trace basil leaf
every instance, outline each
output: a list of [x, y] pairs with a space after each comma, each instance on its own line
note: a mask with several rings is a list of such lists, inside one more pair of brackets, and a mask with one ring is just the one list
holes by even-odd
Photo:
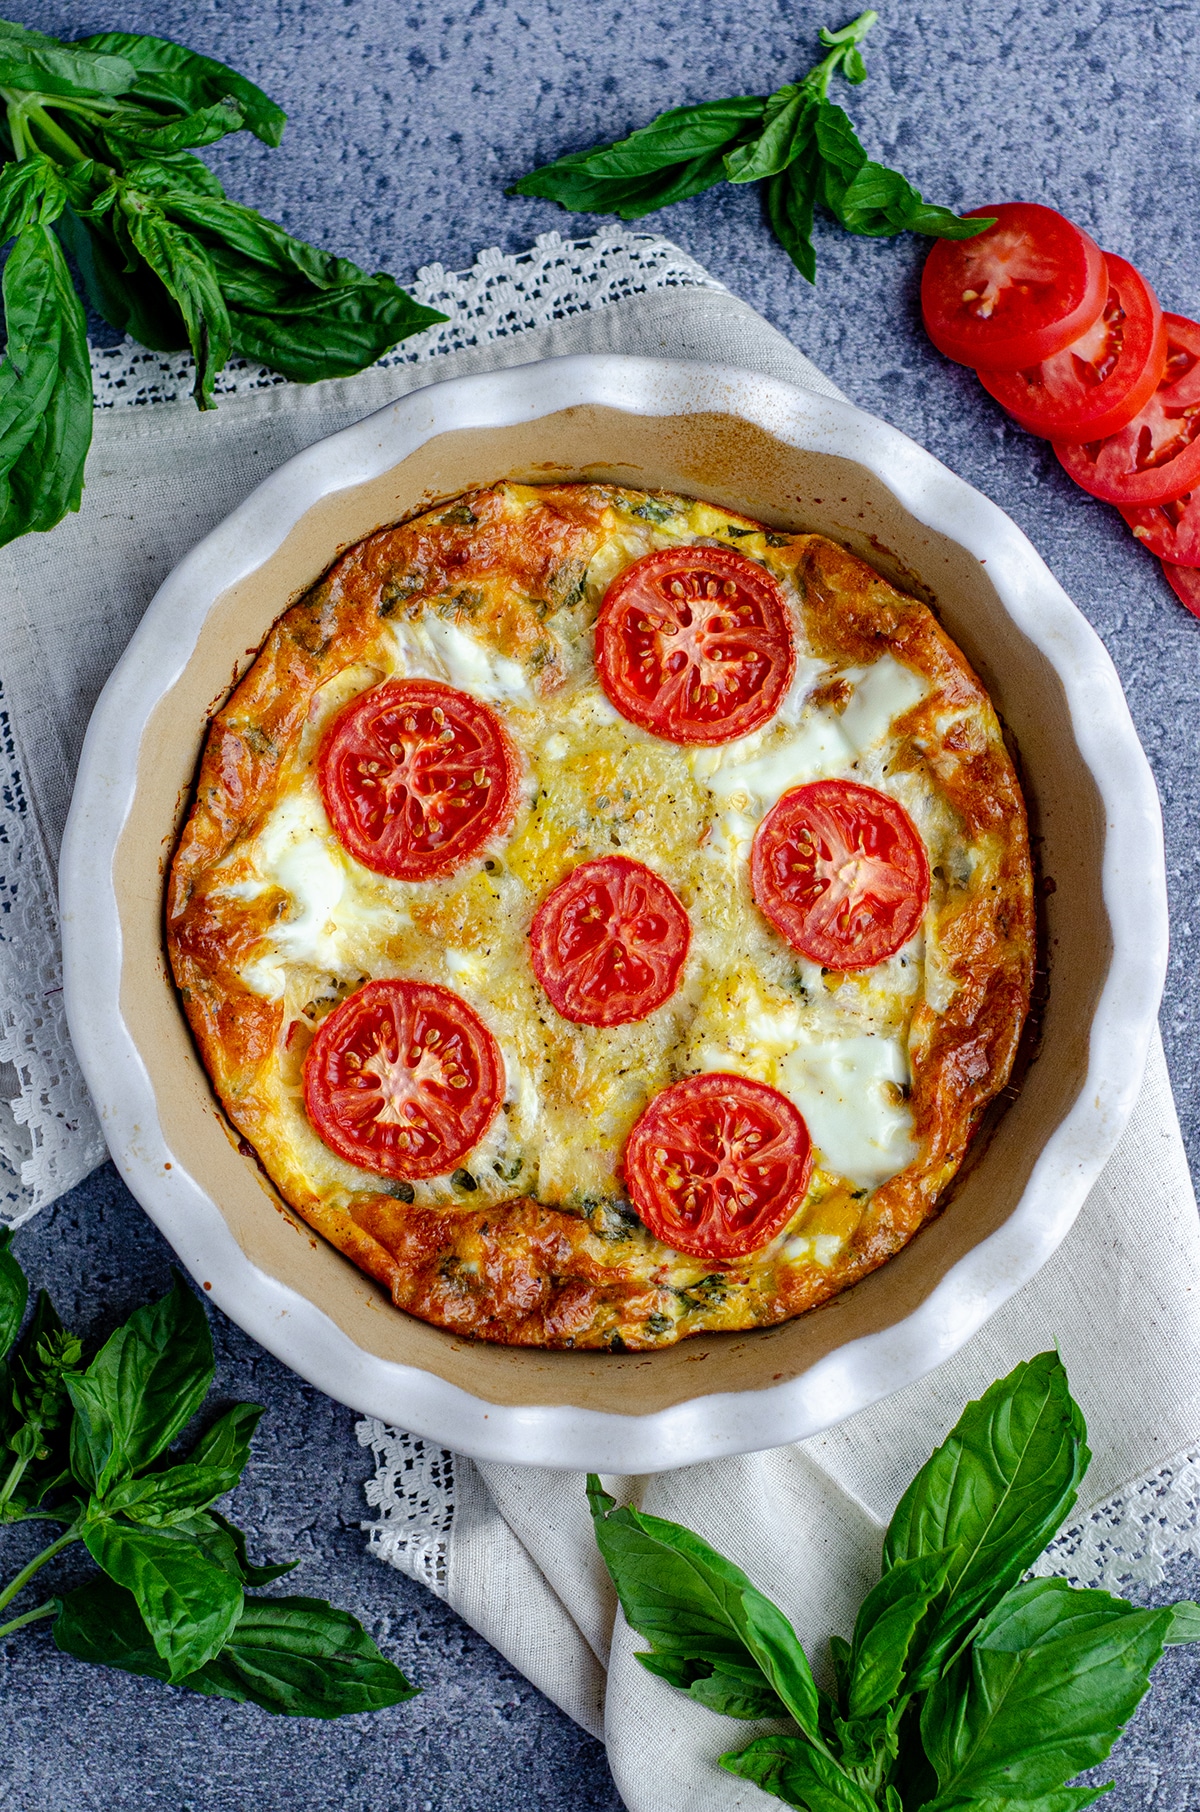
[[178, 107], [190, 114], [229, 98], [238, 105], [247, 128], [264, 143], [275, 148], [280, 143], [287, 116], [261, 89], [231, 68], [169, 40], [143, 34], [104, 31], [78, 40], [77, 47], [123, 60], [132, 67], [133, 80], [121, 91]]
[[199, 1408], [211, 1384], [214, 1370], [212, 1340], [203, 1308], [176, 1271], [172, 1290], [158, 1303], [141, 1308], [109, 1338], [86, 1372], [68, 1383], [76, 1414], [72, 1431], [71, 1464], [79, 1481], [94, 1492], [103, 1492], [118, 1479], [145, 1469], [168, 1447]]
[[909, 1667], [910, 1650], [932, 1604], [942, 1590], [954, 1555], [936, 1553], [918, 1556], [889, 1569], [863, 1601], [855, 1625], [846, 1713], [852, 1719], [871, 1718], [899, 1693]]
[[0, 1228], [0, 1357], [6, 1355], [16, 1340], [23, 1321], [28, 1299], [28, 1283], [22, 1268], [11, 1251], [12, 1233], [10, 1228]]
[[998, 1798], [988, 1795], [960, 1802], [951, 1812], [1079, 1812], [1093, 1804], [1112, 1790], [1112, 1783], [1096, 1788], [1065, 1788], [1031, 1798]]
[[47, 232], [35, 224], [20, 232], [4, 267], [2, 289], [8, 343], [0, 370], [0, 473], [8, 473], [31, 438], [57, 383], [61, 333], [60, 302], [55, 267], [47, 251]]
[[132, 1593], [158, 1653], [166, 1663], [171, 1680], [178, 1680], [202, 1666], [225, 1644], [240, 1614], [244, 1595], [240, 1581], [210, 1558], [186, 1528], [133, 1528], [108, 1519], [84, 1523], [81, 1533], [90, 1554], [107, 1575]]
[[744, 1666], [724, 1658], [716, 1662], [667, 1654], [639, 1653], [636, 1658], [648, 1672], [664, 1679], [709, 1708], [725, 1715], [746, 1719], [783, 1718], [788, 1716], [787, 1708], [756, 1665]]
[[[84, 218], [71, 206], [67, 206], [56, 224], [58, 236], [79, 269], [88, 303], [119, 332], [128, 334], [142, 345], [156, 351], [176, 351], [188, 347], [188, 338], [181, 314], [165, 286], [140, 257], [127, 255], [106, 222], [94, 216]], [[197, 169], [204, 168], [194, 159]]]
[[230, 308], [230, 319], [235, 348], [245, 356], [255, 358], [294, 381], [307, 382], [355, 374], [402, 340], [447, 318], [415, 302], [389, 278], [375, 278], [319, 295], [270, 315]]
[[129, 1672], [167, 1681], [171, 1678], [169, 1668], [156, 1649], [132, 1594], [102, 1574], [61, 1597], [51, 1634], [59, 1650], [87, 1662], [116, 1667]]
[[385, 1658], [356, 1618], [317, 1599], [298, 1597], [248, 1599], [235, 1629], [220, 1653], [202, 1671], [208, 1689], [251, 1700], [271, 1713], [328, 1719], [352, 1713], [377, 1710], [409, 1700], [418, 1692], [395, 1665]]
[[802, 1808], [806, 1812], [876, 1812], [876, 1799], [850, 1779], [832, 1759], [797, 1736], [761, 1736], [741, 1751], [720, 1756], [718, 1765], [726, 1771], [754, 1783], [791, 1806]]
[[240, 107], [231, 99], [224, 99], [176, 120], [164, 121], [160, 117], [130, 110], [128, 115], [117, 114], [106, 117], [103, 135], [106, 144], [117, 149], [124, 156], [143, 158], [149, 153], [167, 154], [211, 144], [241, 129], [245, 122]]
[[1018, 1366], [966, 1409], [948, 1438], [922, 1468], [901, 1498], [885, 1538], [884, 1571], [919, 1556], [956, 1549], [925, 1645], [925, 1660], [912, 1690], [926, 1688], [972, 1624], [1009, 1589], [1039, 1555], [1067, 1517], [1090, 1458], [1082, 1415], [1071, 1397], [1065, 1371], [1056, 1353], [1048, 1352]]
[[993, 1609], [966, 1652], [931, 1689], [921, 1715], [921, 1732], [926, 1752], [937, 1773], [939, 1793], [927, 1812], [942, 1812], [983, 1795], [1017, 1799], [1054, 1791], [1071, 1776], [1103, 1760], [1146, 1691], [1172, 1621], [1171, 1610], [1139, 1611], [1101, 1591], [1075, 1591], [1060, 1580], [1033, 1580], [1016, 1587]]
[[848, 184], [867, 161], [867, 155], [849, 118], [842, 108], [822, 97], [818, 102], [814, 130], [815, 141], [822, 163]]
[[53, 38], [7, 21], [0, 21], [0, 87], [44, 94], [93, 98], [96, 94], [115, 95], [124, 92], [136, 78], [132, 64], [121, 55], [97, 54], [84, 46], [64, 44]]
[[[27, 532], [52, 529], [65, 513], [79, 509], [93, 425], [92, 373], [86, 338], [86, 319], [58, 241], [47, 225], [28, 226], [18, 239], [18, 246], [26, 242], [45, 269], [46, 292], [58, 316], [57, 357], [54, 381], [20, 453], [0, 482], [0, 546]], [[4, 288], [6, 315], [9, 294], [6, 280]]]
[[814, 149], [810, 149], [791, 164], [787, 170], [770, 179], [765, 187], [768, 217], [773, 231], [802, 275], [811, 283], [815, 282], [816, 260], [811, 238], [813, 223], [815, 190], [818, 177], [818, 165]]
[[251, 1440], [264, 1412], [263, 1406], [250, 1403], [236, 1403], [213, 1423], [197, 1443], [189, 1458], [192, 1464], [221, 1470], [230, 1478], [229, 1489], [239, 1480], [249, 1460]]
[[155, 164], [134, 167], [128, 175], [145, 193], [153, 195], [168, 217], [192, 230], [208, 250], [224, 249], [237, 255], [238, 262], [226, 265], [231, 274], [239, 269], [243, 260], [303, 279], [317, 289], [333, 289], [344, 285], [371, 281], [357, 265], [291, 237], [281, 226], [256, 212], [219, 196], [202, 195], [178, 183], [178, 164]]
[[725, 173], [731, 183], [743, 183], [774, 176], [780, 173], [804, 151], [812, 139], [820, 104], [808, 89], [794, 85], [771, 97], [763, 130], [757, 138], [729, 153], [725, 159]]
[[37, 1296], [31, 1321], [8, 1365], [0, 1368], [0, 1410], [4, 1412], [3, 1440], [16, 1463], [0, 1470], [0, 1521], [15, 1520], [38, 1506], [52, 1489], [68, 1479], [67, 1420], [70, 1410], [65, 1376], [77, 1366], [81, 1352], [80, 1342], [64, 1329], [45, 1291]]
[[247, 1553], [246, 1539], [242, 1531], [230, 1523], [216, 1510], [208, 1510], [207, 1517], [229, 1542], [235, 1569], [245, 1584], [254, 1587], [266, 1586], [285, 1576], [299, 1566], [299, 1561], [262, 1565], [258, 1565], [249, 1561]]
[[1166, 1638], [1167, 1645], [1173, 1645], [1200, 1641], [1200, 1605], [1191, 1601], [1181, 1601], [1170, 1607], [1173, 1613], [1173, 1620]]
[[656, 1653], [707, 1661], [716, 1670], [727, 1662], [758, 1669], [804, 1731], [816, 1738], [819, 1725], [818, 1693], [803, 1648], [781, 1612], [755, 1588], [745, 1574], [690, 1531], [674, 1523], [629, 1509], [618, 1510], [595, 1476], [589, 1475], [587, 1488], [597, 1542], [630, 1626], [649, 1639]]
[[231, 351], [231, 330], [229, 316], [211, 259], [196, 239], [167, 219], [157, 204], [135, 189], [122, 187], [117, 196], [126, 230], [134, 247], [161, 279], [180, 309], [197, 369], [192, 393], [201, 410], [213, 407], [212, 395], [215, 378], [226, 362]]
[[761, 97], [743, 96], [669, 110], [623, 140], [582, 154], [584, 164], [590, 177], [622, 180], [654, 173], [672, 165], [690, 161], [727, 145], [750, 122], [762, 120], [766, 104]]
[[177, 1522], [206, 1507], [237, 1484], [249, 1458], [249, 1441], [264, 1410], [258, 1405], [238, 1404], [221, 1417], [198, 1443], [188, 1461], [141, 1478], [120, 1480], [104, 1497], [102, 1508], [107, 1515], [119, 1512], [136, 1522], [160, 1527]]

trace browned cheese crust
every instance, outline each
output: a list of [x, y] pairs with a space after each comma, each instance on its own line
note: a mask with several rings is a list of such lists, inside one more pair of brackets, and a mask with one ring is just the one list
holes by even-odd
[[[249, 672], [213, 719], [167, 889], [167, 941], [175, 978], [199, 1051], [230, 1123], [251, 1144], [284, 1200], [389, 1292], [396, 1307], [463, 1335], [509, 1344], [627, 1349], [656, 1347], [700, 1331], [764, 1326], [791, 1318], [851, 1285], [900, 1249], [939, 1207], [984, 1111], [1008, 1080], [1031, 997], [1035, 943], [1026, 810], [986, 690], [925, 605], [897, 591], [860, 560], [820, 536], [775, 534], [699, 504], [589, 485], [539, 487], [500, 486], [373, 535], [341, 557], [319, 584], [276, 622]], [[973, 881], [934, 870], [942, 1004], [918, 997], [908, 1022], [914, 1161], [870, 1192], [818, 1170], [798, 1228], [836, 1234], [837, 1258], [826, 1264], [785, 1260], [785, 1238], [724, 1270], [665, 1251], [615, 1192], [599, 1198], [543, 1189], [500, 1200], [395, 1187], [339, 1164], [326, 1175], [285, 1127], [280, 1102], [295, 1101], [311, 1026], [363, 977], [334, 979], [300, 1014], [243, 973], [293, 908], [280, 886], [237, 886], [270, 813], [312, 765], [313, 725], [333, 681], [356, 689], [378, 680], [380, 632], [430, 619], [462, 626], [523, 668], [538, 699], [550, 699], [571, 680], [571, 661], [604, 593], [587, 576], [613, 535], [658, 534], [657, 515], [675, 511], [693, 539], [722, 539], [768, 565], [794, 597], [800, 645], [834, 672], [823, 694], [837, 708], [840, 669], [863, 670], [886, 654], [925, 680], [926, 696], [894, 721], [887, 774], [918, 776], [976, 861]], [[417, 934], [470, 943], [490, 876], [483, 872], [412, 905], [413, 932], [389, 932], [362, 974], [421, 972]], [[588, 852], [569, 842], [547, 857], [538, 887]], [[587, 1028], [563, 1027], [555, 1066], [569, 1070]], [[657, 1072], [656, 1087], [689, 1068], [680, 1034]], [[626, 560], [663, 540], [628, 541]], [[610, 840], [638, 851], [618, 825]]]

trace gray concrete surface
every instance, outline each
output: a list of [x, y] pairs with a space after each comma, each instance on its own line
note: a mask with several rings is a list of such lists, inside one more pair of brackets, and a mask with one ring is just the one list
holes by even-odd
[[[292, 123], [278, 152], [243, 137], [210, 153], [231, 191], [307, 237], [404, 278], [430, 260], [462, 268], [484, 244], [519, 249], [548, 227], [583, 234], [590, 224], [540, 202], [506, 200], [503, 186], [534, 163], [644, 123], [661, 106], [771, 87], [808, 67], [817, 27], [844, 15], [780, 0], [600, 5], [577, 0], [124, 0], [10, 0], [20, 22], [67, 35], [119, 25], [176, 37], [243, 68], [288, 107]], [[304, 1556], [297, 1585], [355, 1608], [427, 1694], [380, 1718], [293, 1724], [64, 1662], [37, 1629], [1, 1644], [0, 1806], [18, 1812], [222, 1812], [335, 1806], [365, 1812], [480, 1812], [496, 1806], [616, 1808], [602, 1754], [430, 1596], [365, 1556], [358, 1529], [366, 1464], [347, 1413], [300, 1384], [218, 1316], [219, 1390], [264, 1400], [270, 1411], [236, 1509], [264, 1553]], [[1105, 640], [1120, 672], [1164, 799], [1175, 936], [1162, 1023], [1190, 1153], [1200, 1161], [1200, 1077], [1193, 1050], [1200, 1020], [1197, 683], [1200, 625], [1180, 608], [1115, 514], [1075, 490], [1046, 449], [1006, 423], [970, 374], [941, 360], [922, 336], [915, 298], [924, 242], [852, 240], [827, 223], [818, 230], [819, 282], [810, 290], [769, 237], [755, 192], [722, 190], [650, 218], [773, 321], [861, 403], [912, 434], [1014, 516]], [[1199, 3], [983, 0], [892, 1], [867, 46], [871, 79], [847, 101], [872, 154], [898, 165], [933, 199], [959, 206], [1021, 196], [1054, 204], [1143, 269], [1170, 310], [1200, 311]], [[168, 1254], [109, 1168], [20, 1235], [20, 1253], [82, 1327], [99, 1333], [165, 1280]], [[1111, 1812], [1194, 1812], [1200, 1804], [1200, 1655], [1176, 1650], [1160, 1667], [1153, 1693], [1100, 1779], [1117, 1778]], [[1200, 1594], [1200, 1564], [1179, 1566], [1161, 1592]]]

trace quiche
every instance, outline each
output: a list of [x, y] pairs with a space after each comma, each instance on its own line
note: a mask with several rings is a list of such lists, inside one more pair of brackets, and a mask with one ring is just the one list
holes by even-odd
[[882, 1265], [939, 1209], [984, 1112], [1008, 1081], [1029, 1006], [1036, 944], [1028, 828], [1018, 781], [988, 694], [930, 610], [827, 538], [779, 532], [701, 500], [592, 483], [502, 484], [467, 495], [356, 544], [282, 617], [212, 723], [167, 887], [167, 945], [182, 1003], [224, 1114], [287, 1204], [388, 1291], [395, 1307], [469, 1338], [554, 1348], [653, 1349], [699, 1332], [772, 1325], [810, 1309]]

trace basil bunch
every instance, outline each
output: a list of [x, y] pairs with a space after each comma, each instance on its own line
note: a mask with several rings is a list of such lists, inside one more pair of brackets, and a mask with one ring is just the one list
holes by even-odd
[[869, 159], [845, 111], [827, 98], [830, 80], [837, 71], [852, 85], [867, 79], [860, 45], [878, 15], [869, 9], [839, 31], [820, 30], [820, 40], [828, 53], [800, 82], [786, 85], [767, 97], [744, 96], [670, 110], [617, 143], [570, 154], [521, 178], [509, 193], [548, 198], [573, 211], [612, 213], [629, 220], [698, 194], [724, 180], [737, 184], [764, 181], [767, 211], [773, 231], [805, 278], [815, 282], [816, 262], [811, 238], [815, 207], [824, 206], [850, 233], [889, 237], [906, 230], [937, 237], [965, 240], [995, 223], [990, 218], [963, 219], [944, 207], [926, 203], [901, 174]]
[[90, 305], [112, 325], [154, 351], [191, 350], [196, 364], [194, 395], [199, 408], [212, 408], [214, 380], [233, 352], [261, 361], [289, 378], [306, 382], [358, 372], [401, 340], [447, 317], [414, 302], [393, 280], [299, 241], [253, 210], [228, 200], [218, 179], [192, 152], [244, 127], [269, 146], [279, 145], [287, 115], [259, 89], [232, 69], [162, 38], [108, 31], [69, 44], [0, 20], [0, 242], [15, 241], [2, 275], [8, 343], [0, 374], [0, 546], [29, 530], [46, 530], [79, 505], [92, 425], [92, 386], [84, 317], [63, 252], [74, 258]]
[[237, 1403], [209, 1425], [183, 1460], [168, 1451], [201, 1407], [214, 1377], [213, 1347], [204, 1309], [180, 1278], [162, 1301], [138, 1310], [84, 1368], [80, 1340], [64, 1329], [46, 1293], [40, 1293], [22, 1338], [28, 1287], [5, 1230], [0, 1232], [0, 1525], [40, 1520], [62, 1525], [64, 1531], [0, 1590], [0, 1617], [50, 1560], [80, 1541], [102, 1571], [83, 1585], [0, 1623], [0, 1637], [51, 1616], [56, 1646], [77, 1657], [226, 1698], [254, 1702], [271, 1713], [328, 1718], [399, 1704], [417, 1692], [354, 1618], [316, 1598], [248, 1596], [247, 1589], [270, 1585], [297, 1564], [257, 1566], [248, 1559], [245, 1537], [212, 1506], [237, 1483], [248, 1461], [250, 1439], [263, 1410], [254, 1404]]
[[992, 1386], [964, 1415], [904, 1493], [886, 1535], [881, 1579], [862, 1602], [851, 1641], [830, 1639], [835, 1691], [819, 1690], [802, 1646], [783, 1614], [730, 1562], [686, 1528], [615, 1504], [594, 1475], [587, 1482], [597, 1541], [630, 1626], [651, 1641], [641, 1664], [713, 1710], [735, 1718], [789, 1720], [793, 1728], [720, 1756], [720, 1766], [808, 1812], [1073, 1812], [1108, 1790], [1065, 1787], [1071, 1776], [1103, 1760], [1143, 1696], [1164, 1645], [1200, 1639], [1200, 1606], [1190, 1603], [1143, 1611], [1100, 1590], [1075, 1590], [1059, 1578], [1022, 1578], [1070, 1513], [1089, 1460], [1084, 1423], [1056, 1353], [1043, 1353]]

